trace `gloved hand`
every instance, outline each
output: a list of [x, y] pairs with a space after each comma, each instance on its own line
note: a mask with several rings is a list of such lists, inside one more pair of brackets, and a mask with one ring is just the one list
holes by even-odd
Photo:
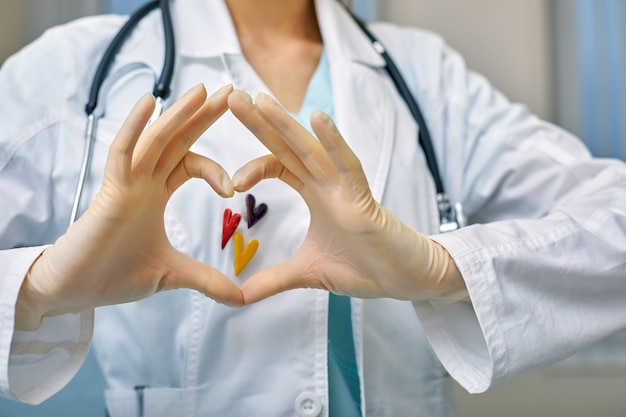
[[407, 300], [432, 299], [446, 301], [455, 301], [467, 298], [467, 291], [463, 280], [448, 252], [440, 245], [409, 227], [374, 200], [360, 162], [345, 142], [329, 116], [317, 111], [311, 116], [311, 125], [319, 141], [284, 111], [275, 101], [263, 94], [258, 97], [255, 105], [247, 94], [236, 90], [229, 98], [229, 106], [234, 115], [273, 153], [250, 162], [235, 173], [233, 183], [236, 191], [245, 191], [265, 178], [278, 178], [293, 188], [302, 196], [310, 211], [310, 226], [303, 244], [292, 256], [281, 264], [253, 275], [241, 288], [246, 304], [258, 301], [279, 292], [295, 288], [322, 288], [337, 294], [365, 298], [386, 297]]
[[144, 129], [154, 108], [154, 100], [148, 94], [138, 102], [111, 145], [101, 188], [87, 211], [33, 264], [21, 289], [16, 310], [16, 329], [29, 330], [38, 328], [43, 317], [89, 310], [98, 306], [128, 302], [148, 297], [159, 291], [185, 287], [200, 291], [219, 302], [239, 306], [243, 304], [242, 292], [224, 274], [175, 250], [167, 238], [164, 223], [165, 207], [172, 194], [190, 178], [203, 178], [219, 194], [225, 197], [233, 196], [233, 188], [229, 176], [218, 163], [188, 151], [190, 147], [207, 128], [227, 110], [227, 98], [232, 90], [230, 86], [218, 91], [209, 99], [203, 86], [197, 86], [172, 106], [150, 128]]

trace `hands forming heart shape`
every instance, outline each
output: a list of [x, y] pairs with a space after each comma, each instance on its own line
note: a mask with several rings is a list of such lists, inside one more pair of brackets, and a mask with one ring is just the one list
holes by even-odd
[[[16, 328], [37, 328], [42, 317], [84, 311], [103, 305], [123, 303], [148, 297], [157, 292], [177, 288], [194, 288], [219, 302], [240, 307], [292, 288], [322, 288], [336, 293], [366, 298], [387, 297], [402, 299], [463, 299], [466, 295], [465, 286], [450, 256], [442, 247], [405, 225], [374, 200], [360, 163], [328, 116], [320, 112], [313, 112], [310, 122], [317, 138], [300, 125], [273, 100], [262, 94], [253, 102], [250, 96], [229, 86], [221, 89], [208, 98], [204, 86], [197, 86], [176, 102], [150, 127], [145, 127], [154, 107], [154, 100], [148, 94], [137, 103], [110, 147], [101, 188], [89, 208], [53, 246], [49, 247], [31, 267], [20, 292], [16, 314]], [[177, 251], [168, 240], [163, 223], [165, 207], [172, 194], [190, 178], [202, 178], [221, 196], [230, 197], [236, 192], [245, 192], [265, 178], [279, 178], [302, 196], [311, 213], [311, 223], [304, 242], [294, 255], [280, 264], [254, 274], [239, 288], [221, 272]], [[231, 179], [218, 163], [189, 150], [192, 144], [228, 109], [273, 153], [252, 161], [240, 168]], [[251, 228], [268, 209], [249, 196], [247, 223]], [[240, 267], [252, 252], [235, 233], [234, 242], [239, 249]], [[234, 231], [233, 224], [238, 222], [236, 214], [224, 213], [226, 231]]]

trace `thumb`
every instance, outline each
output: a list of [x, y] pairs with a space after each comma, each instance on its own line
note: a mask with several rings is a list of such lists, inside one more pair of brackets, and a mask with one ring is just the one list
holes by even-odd
[[300, 288], [325, 288], [319, 280], [311, 279], [306, 278], [304, 272], [300, 266], [300, 263], [291, 258], [283, 263], [256, 273], [245, 282], [241, 287], [242, 296], [246, 305], [251, 304], [285, 291]]
[[172, 273], [162, 280], [159, 291], [163, 291], [181, 288], [189, 288], [200, 292], [220, 303], [233, 307], [240, 307], [244, 305], [244, 299], [240, 288], [236, 285], [226, 276], [216, 269], [202, 263], [188, 256], [178, 252], [174, 258], [174, 265], [171, 269]]

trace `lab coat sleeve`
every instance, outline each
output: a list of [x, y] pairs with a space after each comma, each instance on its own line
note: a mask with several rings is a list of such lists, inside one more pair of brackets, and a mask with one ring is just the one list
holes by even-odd
[[44, 319], [41, 327], [36, 331], [14, 331], [16, 301], [23, 279], [31, 264], [45, 248], [45, 246], [0, 251], [0, 265], [2, 265], [2, 278], [0, 282], [0, 392], [2, 396], [37, 405], [63, 388], [74, 376], [87, 356], [93, 332], [93, 311], [79, 315], [72, 314]]
[[425, 301], [413, 303], [436, 354], [452, 376], [471, 392], [480, 392], [531, 369], [553, 363], [582, 348], [626, 327], [626, 166], [620, 161], [593, 158], [577, 138], [529, 113], [523, 106], [512, 104], [482, 77], [467, 70], [462, 59], [436, 38], [419, 35], [404, 37], [414, 43], [403, 46], [426, 64], [403, 63], [431, 127], [444, 180], [454, 199], [462, 201], [472, 225], [456, 232], [432, 237], [450, 252], [465, 280], [471, 301], [448, 304]]
[[6, 61], [0, 72], [0, 89], [3, 93], [3, 99], [0, 103], [0, 212], [0, 395], [32, 404], [40, 403], [61, 389], [76, 373], [87, 355], [93, 328], [93, 311], [82, 314], [46, 318], [38, 331], [26, 332], [14, 331], [15, 309], [18, 293], [27, 271], [46, 246], [53, 243], [67, 226], [69, 191], [74, 187], [74, 177], [64, 174], [62, 160], [68, 152], [57, 152], [59, 138], [63, 131], [61, 122], [66, 114], [66, 106], [81, 80], [74, 76], [74, 59], [67, 51], [69, 42], [63, 31], [53, 30]]
[[450, 252], [463, 276], [472, 302], [448, 304], [433, 302], [415, 302], [416, 309], [423, 320], [429, 338], [442, 362], [453, 376], [470, 392], [479, 392], [531, 369], [551, 364], [584, 347], [626, 327], [626, 264], [624, 233], [626, 229], [625, 196], [626, 177], [623, 167], [609, 165], [593, 174], [565, 201], [542, 219], [509, 220], [473, 225], [459, 232], [433, 237]]

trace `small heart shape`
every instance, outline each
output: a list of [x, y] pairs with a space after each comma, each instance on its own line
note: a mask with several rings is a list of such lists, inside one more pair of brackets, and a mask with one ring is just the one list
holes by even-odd
[[259, 245], [258, 240], [254, 239], [249, 242], [244, 249], [244, 239], [242, 233], [234, 233], [234, 271], [236, 276], [238, 276], [248, 264], [257, 251]]
[[235, 231], [239, 224], [241, 220], [241, 215], [237, 213], [233, 214], [231, 209], [226, 209], [224, 212], [223, 218], [222, 249], [224, 249], [228, 241], [231, 237]]
[[256, 202], [255, 197], [251, 194], [246, 195], [247, 216], [248, 230], [253, 226], [265, 216], [267, 212], [268, 208], [266, 204], [262, 203], [256, 206]]

